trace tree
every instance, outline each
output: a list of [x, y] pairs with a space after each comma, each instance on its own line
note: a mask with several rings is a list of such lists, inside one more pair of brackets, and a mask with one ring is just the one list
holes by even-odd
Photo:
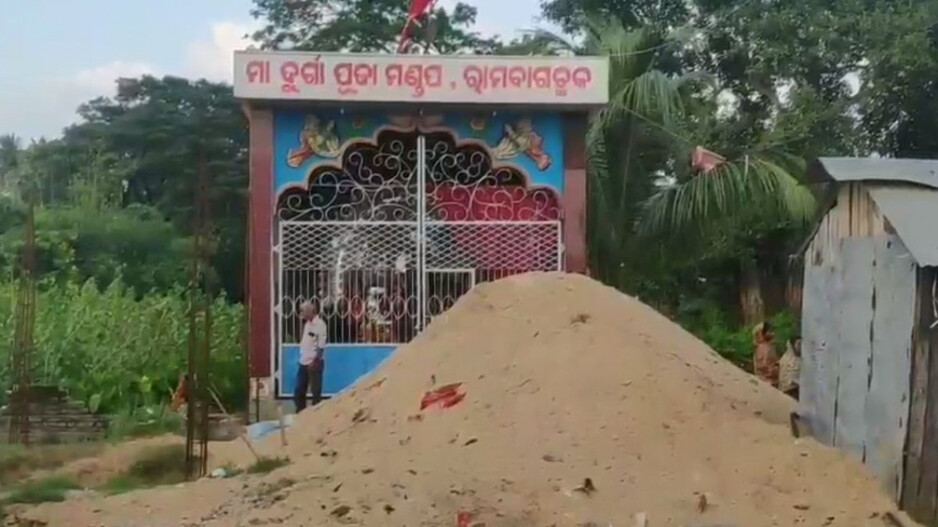
[[[264, 20], [266, 25], [252, 36], [265, 48], [323, 51], [375, 52], [393, 52], [396, 48], [399, 36], [407, 21], [409, 0], [254, 0], [253, 17]], [[475, 8], [463, 3], [457, 3], [453, 9], [436, 8], [416, 31], [414, 37], [420, 48], [429, 49], [438, 53], [450, 53], [470, 51], [487, 52], [494, 49], [497, 41], [483, 38], [470, 30], [477, 13]]]
[[4, 172], [16, 168], [21, 148], [20, 140], [15, 134], [5, 134], [0, 137], [0, 171]]
[[595, 12], [608, 19], [617, 19], [627, 28], [641, 28], [659, 31], [684, 28], [694, 36], [683, 47], [671, 49], [672, 56], [657, 67], [668, 73], [706, 72], [715, 78], [715, 88], [739, 118], [735, 126], [739, 143], [746, 144], [775, 129], [778, 120], [784, 118], [793, 133], [785, 138], [800, 145], [786, 145], [791, 151], [802, 152], [797, 146], [805, 146], [807, 154], [842, 152], [855, 154], [859, 143], [851, 113], [854, 103], [848, 76], [861, 69], [863, 53], [856, 39], [857, 17], [873, 4], [883, 4], [885, 0], [810, 0], [799, 2], [773, 0], [754, 2], [750, 0], [671, 0], [659, 1], [587, 0], [583, 2], [568, 0], [546, 0], [542, 6], [545, 17], [574, 33], [580, 30], [586, 13]]
[[37, 143], [28, 149], [30, 164], [39, 175], [45, 203], [61, 206], [80, 206], [88, 215], [139, 205], [154, 209], [172, 222], [182, 237], [189, 234], [194, 206], [194, 193], [200, 162], [203, 157], [212, 182], [211, 203], [220, 251], [215, 256], [216, 272], [222, 277], [225, 290], [236, 300], [242, 298], [247, 182], [247, 126], [240, 107], [228, 85], [170, 77], [159, 78], [145, 76], [138, 79], [119, 79], [117, 96], [92, 100], [78, 108], [82, 122], [67, 128], [61, 140]]
[[625, 29], [659, 29], [679, 27], [689, 22], [692, 11], [692, 3], [685, 0], [543, 0], [542, 11], [545, 18], [559, 25], [566, 32], [571, 34], [580, 32], [587, 24], [587, 20], [591, 17], [617, 22]]
[[[852, 35], [853, 12], [864, 8], [858, 4], [866, 0], [810, 0], [795, 3], [776, 0], [765, 2], [696, 0], [700, 15], [696, 23], [700, 29], [703, 43], [687, 54], [686, 61], [694, 67], [712, 72], [717, 77], [720, 90], [735, 103], [735, 112], [741, 122], [740, 133], [754, 138], [771, 132], [790, 149], [804, 156], [858, 153], [855, 123], [848, 115], [853, 104], [849, 76], [858, 69], [862, 56]], [[779, 133], [779, 124], [784, 124], [785, 133]]]
[[[693, 264], [693, 259], [730, 260], [741, 310], [750, 319], [762, 316], [761, 284], [755, 272], [757, 252], [737, 236], [719, 238], [730, 225], [754, 247], [769, 233], [785, 232], [789, 225], [803, 225], [814, 211], [813, 197], [796, 179], [797, 165], [773, 145], [771, 135], [738, 143], [740, 123], [736, 117], [718, 117], [718, 93], [699, 75], [672, 76], [658, 69], [659, 57], [667, 57], [683, 43], [654, 29], [628, 30], [619, 22], [588, 22], [583, 45], [568, 44], [569, 50], [610, 56], [610, 102], [592, 122], [588, 135], [590, 194], [589, 238], [592, 270], [601, 279], [627, 291], [641, 294], [659, 289], [655, 281], [668, 280], [659, 271], [664, 267], [673, 270]], [[703, 171], [691, 165], [692, 150], [702, 144], [719, 151], [728, 159], [716, 169]], [[741, 229], [744, 216], [751, 222], [758, 217], [763, 232]], [[727, 251], [714, 254], [713, 247], [731, 247], [736, 256]]]
[[216, 193], [216, 211], [226, 211], [232, 202], [242, 204], [246, 183], [247, 135], [246, 124], [240, 107], [228, 85], [170, 77], [158, 78], [146, 76], [139, 79], [119, 79], [117, 97], [95, 99], [78, 108], [83, 122], [66, 130], [64, 138], [65, 144], [92, 156], [89, 162], [102, 163], [101, 156], [104, 152], [114, 155], [108, 164], [125, 183], [125, 199], [127, 203], [140, 203], [155, 206], [175, 220], [186, 221], [193, 205], [192, 198], [200, 156], [204, 155], [210, 166]]
[[[86, 208], [73, 206], [40, 207], [36, 212], [36, 228], [37, 274], [46, 281], [83, 283], [90, 280], [103, 289], [119, 278], [139, 296], [156, 290], [165, 292], [174, 287], [182, 287], [187, 279], [187, 254], [190, 244], [157, 210], [140, 205], [133, 205], [124, 209], [111, 208], [90, 213]], [[6, 221], [6, 229], [0, 236], [0, 269], [5, 276], [10, 276], [18, 264], [23, 246], [23, 222], [25, 214], [21, 207], [11, 208], [5, 214], [0, 200], [0, 221]]]
[[863, 66], [859, 73], [860, 86], [857, 109], [860, 115], [866, 146], [872, 151], [897, 157], [938, 158], [938, 46], [938, 4], [932, 1], [917, 0], [898, 3], [874, 2], [877, 9], [858, 14], [857, 34], [863, 50]]
[[22, 154], [20, 141], [18, 137], [12, 134], [0, 135], [0, 195], [15, 196], [17, 193], [15, 188], [18, 181], [18, 171]]

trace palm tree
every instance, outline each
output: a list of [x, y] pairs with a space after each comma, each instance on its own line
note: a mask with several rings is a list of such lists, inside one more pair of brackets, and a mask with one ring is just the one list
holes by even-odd
[[[767, 137], [751, 145], [733, 144], [726, 122], [720, 122], [714, 110], [694, 117], [696, 123], [679, 126], [685, 140], [673, 142], [673, 162], [665, 176], [659, 179], [655, 193], [644, 203], [638, 230], [643, 240], [664, 240], [672, 247], [679, 247], [687, 257], [714, 251], [715, 246], [722, 248], [724, 258], [731, 260], [735, 271], [740, 312], [747, 325], [764, 319], [763, 277], [768, 269], [783, 267], [787, 275], [788, 249], [784, 244], [793, 236], [797, 237], [814, 215], [816, 203], [812, 194], [794, 175], [803, 172], [803, 162], [774, 146], [778, 143]], [[710, 158], [711, 164], [691, 162], [696, 153]], [[697, 145], [709, 145], [724, 155], [717, 157]]]
[[[769, 139], [740, 148], [738, 138], [724, 138], [727, 126], [716, 117], [718, 92], [703, 75], [674, 75], [659, 69], [666, 57], [685, 46], [679, 32], [669, 35], [647, 29], [625, 30], [620, 24], [592, 21], [587, 24], [583, 44], [578, 46], [539, 31], [538, 36], [558, 51], [610, 56], [610, 103], [592, 118], [588, 132], [589, 211], [588, 230], [591, 269], [596, 277], [623, 290], [634, 290], [641, 265], [654, 265], [655, 258], [669, 257], [668, 247], [680, 244], [684, 258], [690, 255], [688, 240], [707, 240], [707, 235], [754, 211], [803, 225], [814, 211], [814, 198], [794, 175], [798, 165]], [[739, 264], [741, 309], [749, 318], [761, 316], [761, 297], [752, 259], [741, 255]], [[713, 168], [691, 164], [692, 153], [701, 144], [722, 152]]]

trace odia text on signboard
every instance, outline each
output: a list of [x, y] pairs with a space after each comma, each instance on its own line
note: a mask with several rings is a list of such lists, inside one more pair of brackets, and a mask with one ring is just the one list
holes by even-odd
[[502, 57], [480, 56], [434, 56], [240, 52], [235, 54], [235, 96], [253, 99], [462, 103], [596, 105], [608, 102], [608, 61], [600, 57]]

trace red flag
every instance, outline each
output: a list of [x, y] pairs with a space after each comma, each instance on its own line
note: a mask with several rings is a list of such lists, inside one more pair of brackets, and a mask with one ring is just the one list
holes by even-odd
[[398, 53], [400, 53], [405, 49], [406, 45], [410, 40], [412, 33], [412, 27], [420, 17], [431, 10], [436, 0], [411, 0], [411, 4], [408, 15], [408, 18], [402, 31], [399, 42]]
[[691, 163], [693, 168], [699, 172], [708, 173], [721, 165], [725, 162], [725, 158], [713, 152], [703, 148], [704, 147], [697, 146], [692, 153]]

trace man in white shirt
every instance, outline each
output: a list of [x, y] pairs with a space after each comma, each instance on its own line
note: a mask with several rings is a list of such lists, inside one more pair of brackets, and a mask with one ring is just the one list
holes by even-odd
[[316, 406], [322, 399], [322, 384], [324, 368], [324, 353], [327, 341], [327, 326], [319, 314], [318, 309], [314, 304], [306, 302], [300, 308], [300, 316], [304, 323], [300, 346], [300, 356], [294, 395], [294, 400], [297, 414], [307, 407], [307, 392], [312, 391], [312, 404]]

